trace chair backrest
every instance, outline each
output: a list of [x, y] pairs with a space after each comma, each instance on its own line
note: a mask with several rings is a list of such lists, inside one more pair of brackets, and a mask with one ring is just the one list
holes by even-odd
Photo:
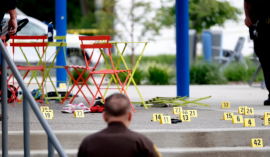
[[1, 41], [2, 39], [4, 44], [7, 48], [7, 43], [5, 42], [6, 38], [6, 36], [4, 34], [2, 37], [1, 35]]
[[[10, 46], [12, 47], [13, 55], [13, 60], [15, 57], [15, 47], [19, 47], [21, 50], [27, 63], [28, 63], [29, 66], [31, 64], [29, 63], [25, 53], [23, 52], [22, 47], [31, 47], [35, 48], [38, 47], [42, 47], [42, 53], [41, 57], [42, 59], [45, 55], [44, 54], [46, 46], [47, 48], [47, 43], [45, 43], [45, 39], [47, 39], [47, 37], [46, 35], [40, 36], [12, 36], [14, 35], [10, 36], [10, 39], [12, 39], [12, 43], [11, 41]], [[21, 40], [19, 41], [26, 40], [42, 40], [42, 43], [41, 41], [39, 42], [30, 42], [28, 41], [24, 43], [25, 42], [19, 42], [15, 43], [15, 40]], [[40, 53], [37, 50], [36, 48], [36, 53]]]
[[[47, 36], [45, 35], [43, 36], [10, 36], [10, 39], [12, 39], [12, 43], [10, 43], [10, 47], [11, 45], [13, 48], [13, 53], [14, 51], [14, 47], [45, 47], [47, 46], [47, 43], [45, 43], [45, 39], [47, 39]], [[24, 40], [42, 40], [42, 42], [36, 43], [30, 42], [32, 43], [27, 42], [29, 43], [15, 43], [14, 41], [15, 39]]]
[[[103, 49], [107, 48], [108, 50], [111, 55], [110, 48], [112, 48], [112, 44], [109, 43], [109, 41], [111, 38], [111, 37], [107, 35], [108, 36], [79, 36], [79, 40], [81, 40], [81, 48], [83, 51], [85, 59], [86, 65], [88, 68], [88, 70], [90, 73], [88, 65], [90, 64], [92, 57], [94, 53], [94, 49]], [[86, 55], [85, 49], [93, 49], [91, 56], [90, 55], [89, 60], [87, 60]], [[84, 41], [105, 41], [105, 43], [88, 43], [84, 43]], [[100, 53], [98, 60], [96, 64], [92, 70], [94, 71], [99, 63], [100, 59], [102, 55], [102, 53]]]
[[238, 54], [242, 52], [240, 51], [242, 51], [245, 40], [245, 38], [241, 37], [239, 37], [239, 38], [236, 45], [234, 51]]
[[[109, 36], [79, 36], [79, 41], [80, 39], [82, 43], [81, 46], [82, 49], [86, 49], [91, 48], [89, 49], [94, 48], [92, 49], [97, 48], [112, 48], [112, 44], [109, 43], [109, 40], [112, 38]], [[86, 40], [91, 41], [91, 40], [94, 41], [98, 41], [102, 40], [107, 42], [106, 43], [102, 43], [96, 44], [97, 43], [90, 44], [86, 44], [82, 42], [84, 41], [88, 41]]]

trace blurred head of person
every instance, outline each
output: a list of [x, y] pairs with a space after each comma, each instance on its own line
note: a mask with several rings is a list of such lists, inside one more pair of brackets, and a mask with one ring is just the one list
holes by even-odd
[[103, 117], [107, 124], [114, 122], [120, 122], [124, 124], [127, 128], [129, 125], [132, 117], [132, 113], [130, 110], [130, 104], [128, 99], [125, 95], [118, 93], [111, 95], [105, 99], [105, 110], [103, 113]]

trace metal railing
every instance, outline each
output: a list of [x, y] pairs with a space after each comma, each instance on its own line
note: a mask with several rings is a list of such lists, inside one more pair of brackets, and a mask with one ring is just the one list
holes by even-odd
[[8, 52], [2, 41], [3, 40], [0, 40], [1, 62], [1, 72], [2, 94], [1, 93], [2, 100], [2, 157], [8, 157], [8, 121], [7, 98], [7, 64], [8, 64], [23, 92], [23, 119], [24, 141], [24, 156], [26, 157], [30, 157], [30, 136], [29, 113], [29, 103], [32, 108], [35, 114], [40, 122], [48, 137], [48, 155], [49, 157], [53, 157], [54, 155], [54, 147], [58, 153], [60, 157], [67, 157], [62, 147], [45, 118], [43, 116], [39, 108], [34, 99], [23, 80], [16, 66], [10, 57]]

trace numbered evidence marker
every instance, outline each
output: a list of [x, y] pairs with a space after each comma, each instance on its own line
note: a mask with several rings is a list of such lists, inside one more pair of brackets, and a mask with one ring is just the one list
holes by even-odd
[[224, 112], [223, 119], [224, 120], [232, 120], [233, 116], [233, 113], [231, 112]]
[[66, 88], [66, 83], [60, 83], [59, 86], [60, 89], [66, 89], [67, 87]]
[[173, 114], [180, 114], [178, 113], [182, 112], [182, 107], [173, 107]]
[[79, 117], [84, 117], [84, 111], [82, 110], [75, 110], [74, 113], [74, 117], [78, 118]]
[[47, 112], [51, 113], [51, 116], [54, 117], [53, 110], [48, 110], [44, 111]]
[[266, 116], [268, 117], [264, 117], [264, 125], [266, 126], [270, 126], [270, 116]]
[[182, 114], [188, 114], [188, 110], [181, 110], [183, 111], [179, 113], [181, 117]]
[[247, 108], [247, 106], [239, 106], [238, 111], [239, 114], [244, 114], [245, 112], [245, 108]]
[[160, 118], [164, 115], [160, 113], [156, 113], [154, 114], [153, 115], [153, 121], [160, 121]]
[[248, 115], [254, 115], [254, 109], [252, 108], [245, 108], [245, 113], [243, 114]]
[[45, 119], [52, 119], [53, 117], [53, 111], [51, 110], [46, 110], [48, 111], [43, 112], [43, 117], [44, 115]]
[[170, 116], [161, 116], [160, 123], [161, 124], [171, 124], [171, 120]]
[[181, 120], [183, 121], [181, 122], [190, 122], [191, 121], [190, 116], [189, 114], [181, 114], [179, 115], [180, 119]]
[[265, 117], [270, 116], [270, 112], [265, 112], [264, 114], [264, 118], [262, 119], [265, 119]]
[[50, 109], [49, 108], [48, 106], [47, 106], [40, 106], [40, 109], [42, 113]]
[[221, 108], [230, 108], [230, 102], [222, 102]]
[[251, 141], [251, 147], [263, 147], [263, 142], [262, 138], [252, 138]]
[[255, 119], [253, 118], [245, 118], [244, 121], [244, 127], [255, 127]]
[[197, 110], [188, 110], [188, 113], [190, 117], [197, 117]]
[[243, 123], [243, 116], [241, 115], [235, 115], [237, 116], [233, 116], [232, 122], [233, 124], [238, 123]]

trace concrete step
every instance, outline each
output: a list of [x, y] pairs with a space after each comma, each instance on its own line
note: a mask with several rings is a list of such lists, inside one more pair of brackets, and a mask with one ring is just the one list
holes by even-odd
[[[262, 138], [265, 146], [270, 146], [270, 137], [269, 139], [270, 132], [270, 128], [233, 128], [231, 129], [213, 129], [201, 130], [186, 130], [182, 131], [178, 130], [138, 130], [137, 132], [141, 133], [151, 139], [158, 148], [199, 148], [222, 147], [249, 147], [251, 142], [251, 138]], [[64, 149], [77, 149], [83, 139], [87, 136], [98, 131], [54, 131], [58, 139], [62, 145]], [[31, 131], [31, 138], [30, 136], [31, 144], [31, 150], [47, 150], [47, 136], [44, 131]], [[9, 131], [9, 150], [23, 150], [23, 131]], [[2, 143], [0, 143], [0, 148], [2, 147]], [[0, 135], [0, 140], [2, 140], [1, 137]]]
[[[269, 156], [270, 151], [270, 147], [257, 148], [245, 147], [217, 147], [213, 148], [158, 148], [159, 152], [161, 153], [163, 157], [180, 157], [178, 156], [185, 157], [194, 157], [198, 156], [203, 157], [256, 157], [254, 156], [260, 157], [264, 157]], [[31, 157], [46, 157], [49, 155], [48, 154], [47, 150], [32, 150], [31, 153]], [[14, 151], [9, 151], [9, 157], [23, 157], [23, 151], [21, 150], [18, 150]], [[77, 155], [78, 150], [76, 149], [68, 149], [70, 150], [65, 150], [65, 151], [69, 157], [76, 157]], [[59, 157], [57, 153], [55, 151], [55, 157]], [[0, 156], [2, 156], [1, 153]]]
[[270, 151], [270, 147], [257, 148], [247, 147], [217, 147], [213, 148], [160, 148], [158, 149], [160, 153], [161, 153], [163, 157], [180, 157], [178, 156], [185, 157], [232, 157], [265, 157], [269, 156]]

